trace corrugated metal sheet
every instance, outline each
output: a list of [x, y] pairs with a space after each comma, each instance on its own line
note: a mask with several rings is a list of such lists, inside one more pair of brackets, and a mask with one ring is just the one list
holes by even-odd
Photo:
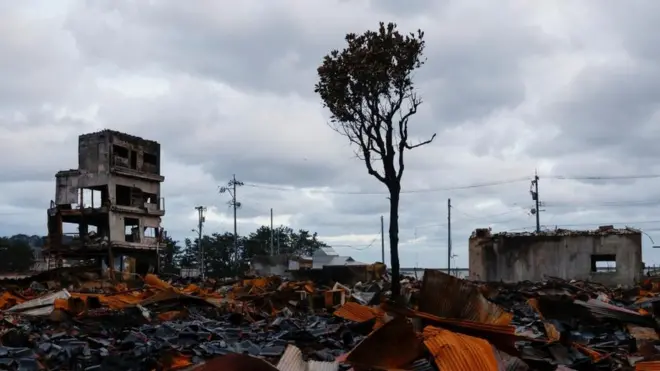
[[491, 324], [502, 325], [510, 325], [513, 315], [485, 298], [474, 285], [467, 281], [459, 279], [438, 270], [427, 269], [424, 273], [423, 283], [420, 295], [419, 310], [440, 317], [462, 319]]
[[414, 331], [411, 324], [403, 317], [398, 317], [388, 322], [378, 329], [374, 331], [351, 351], [345, 359], [348, 363], [365, 368], [374, 368], [390, 370], [395, 369], [401, 369], [410, 364], [421, 357], [423, 350], [422, 339], [420, 339]]
[[300, 349], [293, 345], [288, 345], [283, 355], [277, 365], [277, 370], [282, 371], [337, 371], [339, 367], [338, 362], [325, 362], [313, 361], [305, 362]]
[[515, 347], [515, 342], [518, 340], [535, 341], [534, 340], [516, 335], [516, 330], [515, 326], [506, 325], [508, 326], [486, 324], [469, 321], [465, 321], [443, 318], [426, 313], [409, 309], [392, 306], [387, 304], [380, 305], [385, 311], [390, 312], [397, 313], [404, 316], [424, 319], [436, 323], [449, 330], [468, 335], [482, 338], [487, 340], [500, 349], [508, 352], [511, 354], [519, 354]]
[[39, 316], [46, 316], [53, 312], [54, 308], [55, 299], [69, 299], [71, 296], [67, 290], [63, 289], [63, 290], [46, 295], [42, 297], [25, 302], [14, 306], [6, 311], [7, 313], [19, 312], [26, 315]]
[[436, 364], [440, 370], [447, 371], [462, 371], [469, 370], [492, 371], [499, 371], [499, 364], [490, 343], [486, 340], [457, 333], [447, 330], [429, 326], [424, 329], [424, 343], [434, 358]]
[[660, 361], [648, 361], [646, 362], [640, 362], [636, 364], [635, 365], [635, 371], [660, 371]]
[[625, 323], [634, 324], [645, 327], [654, 328], [658, 326], [653, 317], [643, 315], [637, 312], [606, 303], [596, 299], [590, 299], [587, 301], [574, 300], [574, 304], [587, 308], [592, 315], [599, 318], [606, 318], [618, 320]]
[[333, 315], [339, 317], [352, 321], [360, 323], [368, 321], [373, 319], [377, 317], [376, 310], [382, 312], [382, 310], [373, 308], [353, 302], [346, 302], [345, 304], [334, 312]]

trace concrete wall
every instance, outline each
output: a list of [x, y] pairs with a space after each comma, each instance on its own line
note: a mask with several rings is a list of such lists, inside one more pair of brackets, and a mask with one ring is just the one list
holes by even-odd
[[[158, 244], [158, 238], [145, 235], [144, 227], [160, 228], [161, 216], [165, 214], [164, 203], [160, 194], [160, 183], [165, 179], [160, 174], [160, 143], [110, 130], [104, 130], [79, 136], [78, 149], [78, 169], [62, 171], [56, 175], [56, 187], [55, 204], [61, 206], [80, 203], [79, 190], [86, 188], [93, 188], [101, 193], [102, 204], [93, 204], [94, 210], [86, 210], [87, 218], [95, 218], [100, 231], [108, 231], [110, 240], [116, 247], [153, 248]], [[139, 219], [138, 231], [139, 237], [138, 242], [127, 242], [124, 223], [126, 218]], [[141, 189], [141, 193], [133, 193], [123, 205], [117, 205], [117, 185]], [[84, 208], [88, 208], [90, 204], [83, 199]], [[83, 198], [91, 192], [82, 192]], [[100, 228], [106, 223], [107, 219], [107, 227]]]
[[83, 171], [92, 173], [107, 172], [109, 163], [109, 143], [110, 137], [108, 133], [104, 132], [98, 132], [79, 136], [78, 153], [78, 169]]
[[109, 214], [110, 240], [120, 242], [125, 241], [125, 231], [124, 218], [132, 218], [139, 219], [140, 224], [139, 229], [140, 243], [130, 243], [135, 246], [142, 245], [147, 245], [155, 247], [157, 240], [152, 237], [146, 237], [144, 231], [144, 227], [148, 227], [159, 228], [161, 220], [159, 216], [148, 216], [125, 213], [114, 212]]
[[[76, 204], [80, 201], [78, 195], [79, 189], [103, 186], [107, 186], [109, 200], [112, 205], [116, 205], [116, 186], [120, 185], [133, 188], [137, 188], [146, 193], [156, 195], [156, 200], [151, 200], [157, 205], [160, 198], [160, 183], [133, 178], [110, 176], [106, 173], [92, 173], [69, 171], [58, 173], [56, 180], [56, 192], [55, 201], [57, 205]], [[142, 204], [134, 210], [136, 212], [141, 212]], [[102, 205], [94, 205], [99, 207]]]
[[[485, 281], [517, 282], [526, 280], [535, 281], [545, 280], [546, 275], [568, 279], [588, 280], [610, 284], [632, 284], [641, 278], [643, 268], [642, 263], [641, 232], [632, 233], [549, 235], [499, 235], [470, 238], [469, 247], [470, 278]], [[616, 263], [616, 271], [600, 272], [592, 272], [592, 255], [608, 255], [615, 255]]]
[[[136, 167], [133, 171], [155, 174], [160, 174], [160, 144], [156, 142], [118, 132], [107, 130], [79, 136], [79, 145], [78, 152], [79, 156], [78, 165], [78, 169], [88, 172], [94, 173], [107, 172], [115, 163], [115, 154], [113, 148], [114, 145], [123, 147], [130, 152], [134, 152]], [[156, 157], [156, 164], [153, 166], [145, 163], [144, 158], [145, 152]]]

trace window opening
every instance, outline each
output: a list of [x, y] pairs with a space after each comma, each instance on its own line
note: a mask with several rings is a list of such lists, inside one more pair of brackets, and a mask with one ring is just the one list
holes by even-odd
[[616, 254], [597, 254], [591, 256], [591, 272], [616, 272]]

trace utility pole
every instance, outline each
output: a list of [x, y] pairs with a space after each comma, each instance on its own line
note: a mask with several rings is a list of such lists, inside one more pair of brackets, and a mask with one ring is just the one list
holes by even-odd
[[452, 248], [451, 227], [451, 199], [449, 198], [447, 202], [448, 214], [448, 218], [447, 216], [448, 222], [448, 258], [447, 263], [448, 265], [447, 270], [447, 274], [451, 274], [451, 266]]
[[198, 206], [194, 208], [198, 211], [198, 226], [197, 230], [198, 234], [198, 249], [200, 253], [200, 272], [203, 280], [205, 278], [205, 269], [204, 254], [202, 242], [203, 230], [203, 226], [205, 219], [204, 213], [206, 212], [207, 208], [203, 206]]
[[537, 173], [535, 170], [535, 175], [534, 180], [531, 181], [530, 191], [532, 198], [535, 202], [535, 207], [534, 212], [536, 219], [536, 232], [539, 233], [540, 231], [540, 212], [539, 187], [538, 189], [539, 178]]
[[236, 180], [235, 173], [230, 181], [229, 181], [227, 186], [220, 187], [219, 191], [222, 193], [228, 192], [231, 196], [231, 200], [227, 203], [233, 207], [234, 219], [234, 240], [235, 258], [234, 256], [235, 262], [238, 268], [239, 260], [238, 242], [237, 227], [237, 209], [241, 207], [241, 203], [236, 200], [237, 186], [243, 186], [244, 183]]
[[279, 256], [280, 252], [280, 241], [281, 229], [282, 228], [278, 227], [277, 238], [277, 253]]
[[384, 233], [384, 217], [381, 215], [380, 219], [381, 223], [381, 249], [382, 259], [382, 263], [385, 264], [385, 252]]
[[274, 252], [274, 239], [273, 220], [273, 210], [271, 207], [270, 212], [270, 255], [273, 256]]

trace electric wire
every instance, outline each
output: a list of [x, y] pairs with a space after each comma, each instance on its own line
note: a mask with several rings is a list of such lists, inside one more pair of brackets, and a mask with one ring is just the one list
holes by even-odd
[[586, 203], [576, 202], [563, 202], [543, 201], [543, 206], [546, 207], [558, 208], [573, 207], [621, 207], [644, 206], [648, 206], [660, 204], [660, 199], [651, 199], [647, 200], [640, 200], [618, 201], [612, 201], [590, 202]]
[[[660, 223], [660, 220], [648, 220], [644, 221], [622, 221], [612, 222], [613, 221], [604, 222], [577, 223], [560, 224], [552, 225], [559, 228], [566, 227], [573, 227], [607, 225], [626, 225], [630, 226], [639, 224], [654, 223]], [[530, 228], [535, 228], [535, 226], [527, 226], [523, 227], [510, 229], [514, 231], [517, 230], [522, 230]]]
[[349, 245], [344, 245], [330, 244], [330, 246], [334, 248], [335, 247], [350, 248], [354, 250], [361, 251], [366, 250], [372, 247], [379, 238], [380, 237], [375, 237], [369, 244], [361, 246]]
[[539, 176], [539, 178], [544, 179], [570, 180], [620, 180], [643, 179], [649, 179], [660, 178], [660, 174], [640, 174], [636, 175], [622, 175], [600, 176], [569, 176], [555, 175]]
[[[423, 189], [401, 190], [401, 194], [439, 192], [489, 187], [510, 184], [532, 180], [531, 176], [523, 177], [494, 181], [456, 186], [438, 187]], [[344, 191], [328, 189], [300, 188], [245, 182], [244, 186], [255, 188], [292, 192], [292, 191], [299, 192], [302, 190], [311, 193], [349, 195], [387, 195], [390, 193], [384, 192], [356, 191]], [[651, 179], [660, 178], [660, 174], [639, 174], [637, 175], [574, 176], [554, 175], [539, 176], [540, 179], [571, 180], [622, 180], [645, 179]]]
[[[389, 195], [389, 192], [376, 192], [354, 191], [345, 191], [331, 190], [317, 189], [286, 187], [252, 183], [244, 183], [244, 186], [248, 187], [284, 191], [296, 191], [294, 192], [306, 191], [312, 193], [350, 195]], [[446, 187], [440, 187], [424, 189], [405, 190], [401, 190], [401, 194], [438, 192], [488, 187], [500, 185], [516, 183], [518, 182], [529, 181], [529, 177], [511, 179], [458, 186]]]

